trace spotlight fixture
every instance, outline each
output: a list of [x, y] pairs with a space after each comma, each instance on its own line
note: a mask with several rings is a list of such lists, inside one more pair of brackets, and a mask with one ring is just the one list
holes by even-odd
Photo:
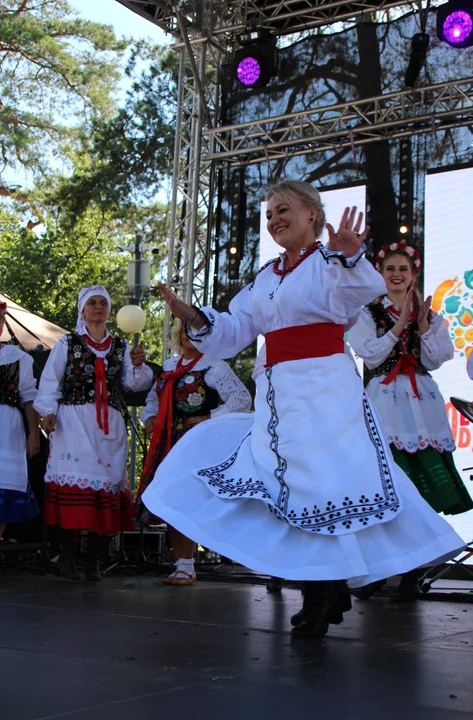
[[233, 66], [233, 76], [244, 86], [250, 88], [257, 88], [266, 86], [271, 78], [277, 74], [278, 62], [278, 53], [276, 45], [276, 38], [268, 33], [259, 32], [241, 36], [239, 40], [242, 47], [234, 53]]
[[411, 52], [408, 67], [405, 76], [405, 84], [409, 87], [414, 87], [418, 80], [422, 67], [424, 66], [430, 39], [428, 34], [424, 32], [420, 32], [415, 34], [412, 38], [411, 43]]
[[450, 0], [445, 4], [440, 6], [437, 10], [437, 36], [441, 40], [456, 48], [465, 48], [473, 45], [473, 0]]
[[409, 232], [409, 228], [405, 225], [401, 225], [399, 229], [399, 232], [404, 235], [408, 233]]

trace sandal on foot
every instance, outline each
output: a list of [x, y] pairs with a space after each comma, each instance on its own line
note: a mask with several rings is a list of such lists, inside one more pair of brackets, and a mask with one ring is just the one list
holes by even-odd
[[[172, 584], [174, 585], [185, 586], [192, 585], [196, 580], [196, 576], [195, 572], [189, 573], [183, 570], [179, 570], [174, 578]], [[179, 575], [184, 576], [186, 577], [179, 577]]]

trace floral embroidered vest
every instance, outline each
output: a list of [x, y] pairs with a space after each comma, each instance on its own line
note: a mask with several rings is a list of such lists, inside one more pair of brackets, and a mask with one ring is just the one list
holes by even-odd
[[[186, 422], [189, 417], [207, 415], [220, 404], [220, 398], [218, 392], [206, 384], [205, 376], [209, 368], [197, 371], [192, 371], [177, 380], [174, 387], [173, 400], [173, 417], [172, 440], [173, 445], [183, 436], [187, 429]], [[157, 379], [157, 392], [159, 400], [167, 381]]]
[[[68, 351], [62, 397], [59, 402], [68, 405], [79, 405], [96, 402], [96, 380], [94, 365], [96, 356], [87, 346], [77, 334], [72, 333], [66, 336], [68, 344]], [[123, 361], [125, 350], [125, 341], [113, 336], [112, 344], [106, 358], [107, 363], [106, 374], [108, 405], [120, 411], [123, 406], [120, 386]]]
[[19, 392], [19, 362], [18, 360], [10, 364], [0, 365], [0, 404], [4, 404], [21, 409], [22, 405]]
[[[414, 368], [415, 373], [421, 375], [431, 375], [421, 362], [421, 347], [417, 321], [416, 320], [407, 324], [399, 340], [383, 363], [376, 368], [370, 369], [365, 365], [365, 380], [367, 384], [374, 377], [388, 375], [394, 367], [400, 358], [402, 354], [409, 354], [413, 356], [417, 362]], [[376, 325], [377, 331], [377, 337], [381, 337], [393, 328], [395, 324], [395, 320], [387, 311], [382, 302], [372, 303], [366, 306], [372, 317]]]

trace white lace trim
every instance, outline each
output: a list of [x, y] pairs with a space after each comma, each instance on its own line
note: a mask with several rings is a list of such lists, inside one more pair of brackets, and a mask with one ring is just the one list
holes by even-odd
[[418, 451], [428, 449], [426, 448], [431, 447], [439, 452], [452, 452], [457, 448], [452, 438], [445, 437], [440, 440], [426, 437], [419, 435], [416, 440], [404, 440], [398, 436], [388, 435], [388, 440], [389, 444], [393, 444], [398, 450], [402, 450], [412, 454]]
[[14, 345], [5, 344], [0, 346], [0, 365], [6, 365], [15, 362], [26, 354], [16, 346]]

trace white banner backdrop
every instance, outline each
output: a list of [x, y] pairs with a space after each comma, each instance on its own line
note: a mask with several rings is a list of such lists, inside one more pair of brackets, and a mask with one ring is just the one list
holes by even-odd
[[[455, 349], [454, 359], [446, 363], [438, 370], [433, 373], [446, 402], [446, 407], [457, 448], [454, 454], [455, 463], [471, 495], [473, 496], [473, 483], [470, 479], [473, 470], [463, 470], [473, 465], [473, 434], [471, 425], [448, 401], [453, 396], [473, 401], [473, 384], [466, 372], [466, 361], [473, 348], [473, 168], [427, 174], [425, 188], [425, 262], [424, 280], [425, 296], [433, 295], [432, 309], [443, 316], [448, 327]], [[446, 517], [460, 535], [468, 542], [473, 539], [473, 511], [459, 515]]]

